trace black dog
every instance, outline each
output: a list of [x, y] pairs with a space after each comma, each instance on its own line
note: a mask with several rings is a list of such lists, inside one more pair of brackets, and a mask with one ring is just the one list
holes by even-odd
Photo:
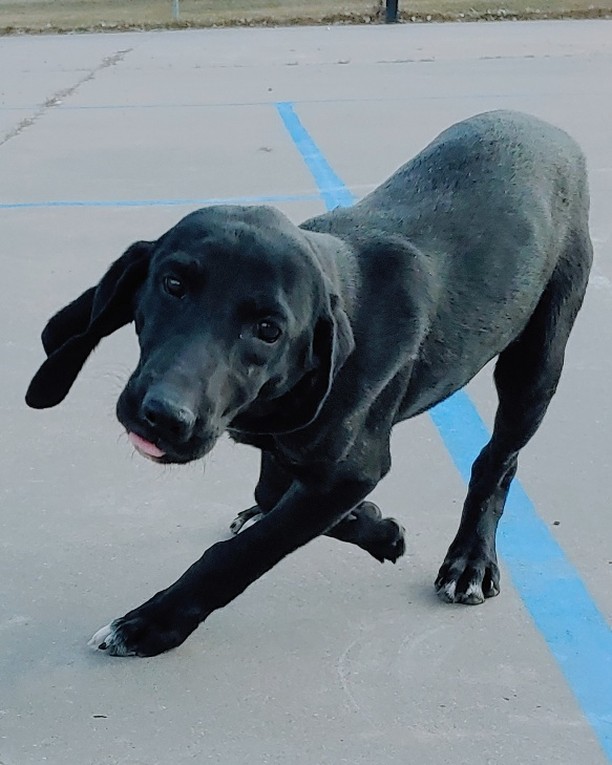
[[236, 533], [251, 516], [261, 518], [232, 539], [214, 544], [176, 583], [98, 632], [92, 642], [115, 655], [154, 655], [180, 644], [211, 612], [225, 605], [290, 552], [323, 533], [358, 545], [380, 560], [396, 560], [404, 551], [403, 528], [364, 499], [390, 469], [389, 437], [394, 424], [423, 412], [465, 385], [491, 359], [499, 354], [494, 373], [499, 402], [492, 438], [475, 461], [460, 526], [435, 581], [438, 593], [445, 601], [475, 604], [500, 592], [494, 537], [520, 451], [539, 427], [560, 377], [567, 339], [584, 295], [593, 254], [588, 229], [588, 195], [584, 157], [567, 134], [534, 118], [513, 112], [492, 112], [455, 124], [352, 209], [338, 209], [295, 226], [277, 210], [264, 207], [214, 207], [192, 212], [156, 242], [135, 242], [99, 281], [50, 320], [41, 337], [48, 357], [28, 387], [27, 402], [32, 407], [52, 407], [64, 399], [90, 352], [102, 338], [134, 319], [141, 350], [140, 361], [118, 401], [117, 414], [137, 450], [160, 463], [185, 463], [205, 455], [223, 432], [262, 451], [261, 475], [255, 492], [256, 506], [240, 514], [231, 528]]

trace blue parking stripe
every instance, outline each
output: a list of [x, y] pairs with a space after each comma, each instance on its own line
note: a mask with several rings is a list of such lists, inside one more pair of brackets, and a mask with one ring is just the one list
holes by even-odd
[[[612, 762], [612, 631], [565, 554], [541, 519], [519, 481], [514, 479], [498, 534], [498, 546], [511, 579], [532, 619], [546, 642], [608, 759]], [[489, 437], [489, 433], [472, 402], [464, 391], [460, 391], [433, 409], [430, 415], [464, 481], [469, 481], [472, 462]], [[276, 108], [291, 137], [315, 179], [327, 208], [352, 205], [354, 197], [335, 173], [299, 119], [291, 103], [278, 103]]]
[[320, 199], [320, 195], [315, 193], [306, 193], [302, 194], [286, 194], [221, 198], [206, 198], [123, 200], [59, 200], [24, 202], [0, 203], [0, 210], [54, 208], [88, 208], [147, 207], [182, 206], [193, 206], [197, 207], [230, 204], [242, 205], [257, 204], [278, 204], [292, 202], [314, 201]]
[[[498, 548], [515, 587], [537, 627], [543, 636], [608, 757], [612, 762], [612, 632], [571, 563], [542, 520], [519, 481], [515, 479], [512, 483], [498, 535]], [[465, 481], [469, 480], [472, 461], [489, 438], [489, 433], [472, 402], [464, 391], [460, 391], [433, 409], [430, 414], [457, 468]]]
[[351, 206], [355, 200], [353, 196], [342, 181], [335, 173], [298, 118], [291, 103], [283, 102], [276, 105], [278, 112], [302, 157], [315, 180], [327, 209], [332, 209], [338, 206]]

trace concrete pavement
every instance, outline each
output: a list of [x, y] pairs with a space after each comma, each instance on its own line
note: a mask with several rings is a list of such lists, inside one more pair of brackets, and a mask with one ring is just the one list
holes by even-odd
[[[177, 765], [185, 763], [330, 765], [447, 765], [603, 765], [612, 761], [612, 697], [592, 699], [590, 681], [611, 677], [610, 660], [588, 670], [583, 697], [562, 674], [549, 634], [542, 633], [506, 569], [501, 596], [477, 608], [444, 606], [433, 595], [432, 581], [458, 523], [465, 487], [437, 430], [427, 416], [399, 426], [394, 437], [394, 469], [375, 494], [384, 511], [400, 518], [408, 530], [408, 554], [395, 566], [381, 566], [357, 549], [322, 538], [291, 556], [169, 654], [150, 660], [116, 660], [86, 647], [90, 633], [173, 581], [208, 546], [223, 536], [236, 512], [250, 504], [257, 473], [257, 454], [223, 441], [203, 465], [163, 470], [133, 455], [113, 414], [114, 401], [136, 360], [136, 343], [129, 328], [106, 340], [88, 364], [67, 400], [54, 411], [32, 412], [22, 402], [27, 383], [43, 357], [38, 335], [49, 314], [92, 283], [131, 241], [155, 237], [193, 208], [215, 200], [268, 200], [297, 221], [324, 209], [316, 184], [280, 118], [275, 104], [289, 101], [330, 166], [357, 196], [366, 192], [453, 121], [488, 108], [518, 108], [550, 120], [572, 133], [584, 147], [590, 164], [595, 267], [588, 295], [569, 347], [564, 378], [543, 426], [522, 457], [518, 478], [604, 620], [612, 623], [612, 539], [609, 381], [612, 377], [612, 142], [612, 22], [585, 21], [380, 27], [242, 30], [0, 38], [0, 217], [3, 273], [0, 312], [3, 388], [0, 541], [0, 764]], [[469, 395], [487, 423], [492, 422], [495, 400], [486, 370], [469, 387]], [[589, 721], [589, 701], [601, 701], [611, 718]], [[581, 628], [569, 613], [559, 632]]]

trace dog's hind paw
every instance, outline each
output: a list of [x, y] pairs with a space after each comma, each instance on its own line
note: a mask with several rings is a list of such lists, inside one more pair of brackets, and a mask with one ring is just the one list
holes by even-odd
[[246, 524], [250, 521], [256, 522], [261, 518], [263, 514], [259, 506], [255, 505], [239, 513], [229, 526], [232, 535], [237, 535]]
[[435, 584], [436, 591], [440, 599], [448, 603], [457, 603], [469, 605], [477, 605], [483, 603], [486, 598], [490, 598], [498, 595], [500, 591], [500, 574], [497, 562], [489, 557], [481, 555], [459, 556], [455, 557], [447, 556], [438, 574]]

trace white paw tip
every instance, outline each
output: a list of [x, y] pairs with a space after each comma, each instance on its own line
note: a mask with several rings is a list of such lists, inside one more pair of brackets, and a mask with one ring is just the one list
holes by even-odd
[[467, 598], [474, 595], [481, 597], [483, 596], [482, 589], [480, 585], [476, 583], [471, 583], [468, 587], [465, 594]]
[[231, 523], [231, 524], [229, 528], [231, 534], [236, 535], [238, 534], [244, 524], [241, 520], [237, 519]]
[[468, 587], [465, 593], [461, 595], [460, 602], [470, 605], [475, 605], [484, 602], [484, 594], [481, 585], [477, 583], [471, 583]]
[[438, 596], [447, 602], [451, 603], [455, 601], [456, 581], [450, 581], [438, 590]]
[[97, 631], [88, 642], [88, 645], [97, 649], [103, 644], [104, 644], [109, 637], [113, 631], [112, 623], [109, 623]]

